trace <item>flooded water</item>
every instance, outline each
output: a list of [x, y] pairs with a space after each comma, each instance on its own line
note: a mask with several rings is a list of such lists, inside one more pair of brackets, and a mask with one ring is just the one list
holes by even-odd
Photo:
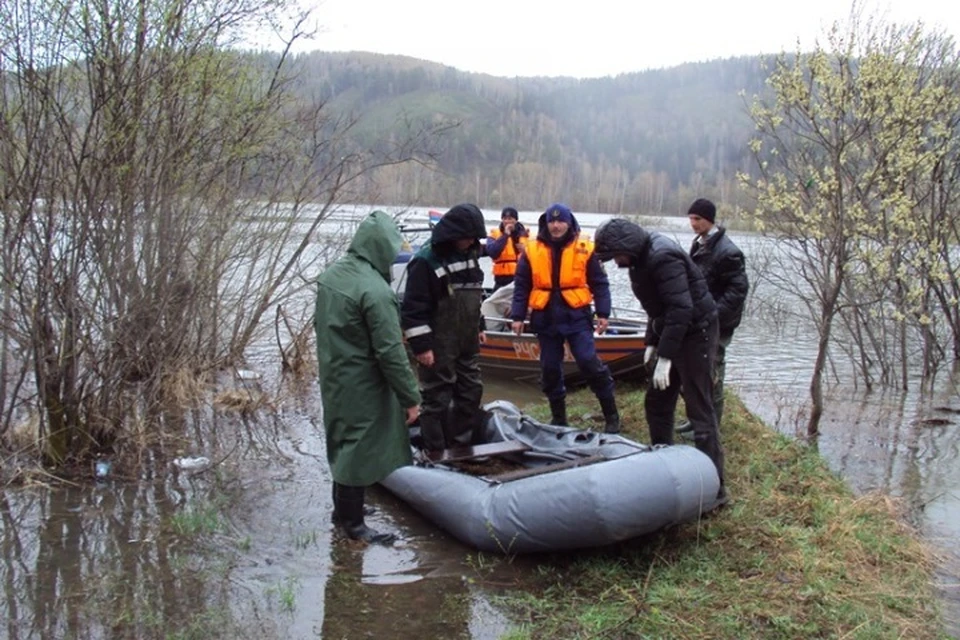
[[[510, 562], [471, 552], [384, 492], [373, 488], [369, 501], [378, 508], [370, 523], [401, 535], [395, 547], [365, 547], [333, 537], [329, 473], [325, 456], [318, 388], [312, 380], [291, 386], [272, 379], [279, 368], [270, 345], [251, 357], [263, 379], [258, 382], [233, 380], [237, 388], [267, 392], [277, 411], [255, 419], [237, 413], [202, 411], [180, 418], [196, 445], [161, 455], [210, 458], [210, 466], [191, 471], [143, 460], [115, 464], [105, 479], [78, 485], [49, 484], [41, 478], [30, 486], [0, 493], [0, 577], [4, 595], [0, 610], [0, 638], [456, 638], [483, 640], [498, 638], [511, 627], [496, 605], [496, 592], [534, 574], [535, 562], [520, 557]], [[832, 390], [818, 449], [856, 491], [880, 490], [904, 499], [918, 530], [942, 551], [939, 578], [951, 632], [960, 637], [960, 572], [952, 547], [960, 535], [960, 405], [955, 388], [935, 398], [860, 393], [841, 384]], [[811, 357], [810, 341], [802, 329], [748, 315], [730, 350], [727, 383], [743, 397], [751, 411], [790, 436], [802, 431]], [[543, 399], [535, 385], [487, 378], [485, 400], [508, 399], [522, 407]], [[617, 305], [635, 308], [622, 272], [611, 272]], [[672, 231], [685, 246], [690, 233], [682, 224]], [[588, 228], [603, 218], [587, 214], [580, 221]], [[534, 223], [536, 214], [523, 212], [520, 219]]]

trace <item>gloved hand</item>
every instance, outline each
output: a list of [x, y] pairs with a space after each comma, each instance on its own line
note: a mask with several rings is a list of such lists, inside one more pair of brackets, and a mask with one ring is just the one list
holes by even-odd
[[670, 384], [670, 380], [671, 360], [666, 358], [660, 357], [655, 368], [653, 375], [652, 382], [655, 389], [663, 390], [668, 388]]
[[644, 354], [644, 365], [648, 364], [652, 358], [656, 355], [656, 347], [652, 346], [646, 346]]

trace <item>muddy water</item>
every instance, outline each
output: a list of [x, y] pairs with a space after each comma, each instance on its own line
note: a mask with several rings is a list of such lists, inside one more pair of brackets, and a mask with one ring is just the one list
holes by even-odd
[[492, 602], [498, 584], [510, 584], [529, 569], [472, 553], [376, 487], [368, 499], [378, 510], [368, 521], [402, 536], [394, 547], [364, 546], [334, 537], [330, 519], [330, 482], [321, 432], [318, 389], [312, 384], [279, 392], [278, 414], [255, 422], [239, 416], [196, 415], [187, 420], [208, 428], [195, 449], [167, 453], [211, 458], [211, 467], [185, 472], [171, 465], [127, 467], [116, 462], [107, 478], [82, 485], [52, 488], [40, 486], [0, 494], [0, 550], [4, 555], [0, 573], [4, 596], [0, 610], [0, 638], [446, 638], [495, 639], [507, 632], [508, 623]]
[[[75, 486], [47, 486], [42, 477], [30, 487], [0, 493], [0, 577], [4, 595], [0, 609], [0, 638], [458, 638], [484, 640], [500, 637], [510, 626], [496, 604], [497, 589], [534, 574], [535, 560], [520, 558], [509, 564], [464, 548], [384, 492], [372, 490], [370, 500], [378, 509], [371, 523], [402, 535], [395, 547], [363, 547], [334, 538], [330, 521], [330, 484], [323, 443], [318, 389], [312, 381], [292, 386], [270, 379], [279, 368], [269, 347], [252, 357], [264, 379], [246, 384], [252, 393], [261, 387], [273, 400], [278, 412], [256, 419], [207, 411], [185, 416], [184, 430], [197, 444], [184, 450], [161, 452], [167, 457], [204, 455], [213, 466], [193, 472], [143, 459], [134, 464], [115, 464], [108, 478]], [[879, 490], [904, 498], [920, 531], [943, 550], [939, 578], [952, 632], [960, 637], [957, 563], [950, 551], [960, 532], [957, 503], [960, 499], [960, 408], [955, 390], [932, 399], [886, 395], [866, 396], [840, 383], [832, 392], [818, 448], [857, 491]], [[727, 382], [764, 421], [791, 435], [802, 429], [811, 346], [802, 328], [748, 315], [731, 348]], [[485, 400], [508, 399], [522, 406], [542, 399], [533, 385], [487, 379]], [[633, 305], [622, 272], [612, 273], [617, 305]], [[676, 235], [685, 245], [690, 237], [679, 227]]]

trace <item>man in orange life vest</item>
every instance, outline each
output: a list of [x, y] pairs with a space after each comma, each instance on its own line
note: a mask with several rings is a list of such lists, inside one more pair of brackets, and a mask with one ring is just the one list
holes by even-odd
[[530, 234], [524, 225], [518, 221], [518, 213], [516, 209], [508, 206], [503, 209], [501, 215], [501, 222], [498, 228], [491, 231], [486, 242], [486, 254], [493, 260], [493, 272], [495, 284], [494, 291], [513, 282], [519, 256], [523, 251], [525, 241]]
[[567, 425], [563, 374], [564, 342], [569, 343], [571, 352], [581, 372], [601, 404], [607, 433], [619, 433], [620, 419], [614, 396], [614, 384], [610, 371], [596, 354], [592, 302], [596, 304], [597, 334], [606, 332], [611, 306], [609, 282], [601, 262], [595, 255], [593, 242], [580, 236], [580, 228], [571, 210], [563, 204], [553, 204], [540, 216], [538, 234], [535, 240], [527, 242], [518, 262], [514, 282], [515, 290], [511, 310], [512, 330], [520, 335], [529, 308], [531, 330], [537, 334], [540, 348], [541, 386], [550, 403], [553, 424]]

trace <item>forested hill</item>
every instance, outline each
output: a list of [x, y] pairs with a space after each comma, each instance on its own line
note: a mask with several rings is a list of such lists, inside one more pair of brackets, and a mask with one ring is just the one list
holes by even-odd
[[311, 52], [296, 58], [300, 71], [297, 90], [305, 99], [325, 101], [334, 112], [353, 114], [361, 118], [353, 131], [357, 144], [367, 148], [395, 134], [400, 122], [420, 121], [457, 123], [438, 143], [439, 172], [411, 164], [379, 172], [379, 195], [384, 201], [434, 205], [469, 200], [492, 209], [509, 203], [525, 209], [539, 209], [555, 199], [565, 200], [578, 210], [619, 213], [682, 213], [688, 202], [702, 194], [734, 205], [736, 171], [753, 169], [747, 143], [754, 129], [746, 110], [750, 99], [764, 89], [767, 72], [762, 57], [730, 58], [598, 79], [527, 77], [509, 78], [463, 72], [445, 65], [399, 56], [362, 53]]

